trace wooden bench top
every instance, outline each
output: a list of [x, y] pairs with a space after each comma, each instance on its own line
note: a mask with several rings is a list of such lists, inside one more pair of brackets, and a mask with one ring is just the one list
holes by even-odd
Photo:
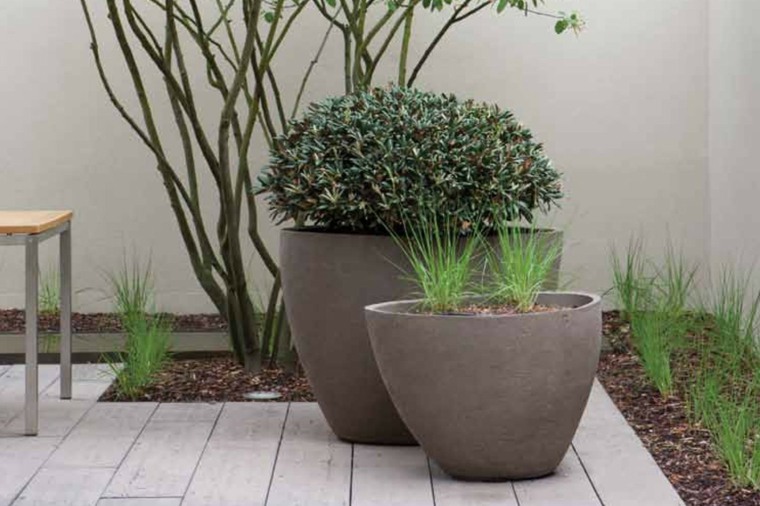
[[0, 234], [36, 234], [41, 233], [56, 227], [72, 219], [73, 215], [72, 211], [0, 211]]

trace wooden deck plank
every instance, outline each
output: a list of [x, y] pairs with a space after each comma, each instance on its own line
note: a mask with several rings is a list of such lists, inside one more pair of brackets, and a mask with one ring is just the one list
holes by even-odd
[[38, 437], [0, 437], [0, 506], [8, 506], [34, 475], [60, 442], [60, 438]]
[[[20, 415], [23, 411], [25, 396], [25, 367], [22, 365], [13, 365], [4, 375], [0, 376], [0, 409], [0, 433], [6, 434], [5, 427], [9, 422]], [[38, 386], [40, 395], [49, 389], [57, 379], [59, 374], [59, 367], [51, 365], [40, 365], [38, 371], [39, 377]]]
[[404, 506], [408, 505], [423, 506], [434, 506], [429, 467], [426, 456], [420, 447], [406, 447], [354, 445], [352, 492], [352, 506]]
[[[21, 392], [23, 395], [23, 388], [25, 377], [25, 364], [16, 364], [11, 366], [7, 371], [0, 379], [0, 395], [4, 395], [17, 389], [19, 382], [21, 385]], [[39, 365], [39, 391], [41, 392], [48, 388], [58, 376], [59, 368], [57, 365], [47, 364]]]
[[600, 384], [595, 381], [590, 399], [574, 441], [574, 447], [584, 467], [603, 503], [607, 506], [627, 506], [648, 505], [667, 506], [684, 504], [679, 496]]
[[106, 498], [100, 500], [97, 504], [97, 506], [180, 506], [182, 499], [180, 498]]
[[316, 403], [291, 403], [268, 497], [267, 506], [348, 506], [350, 500], [352, 448], [350, 444], [339, 441], [329, 428]]
[[58, 506], [62, 505], [71, 506], [95, 506], [114, 472], [114, 469], [104, 468], [44, 468], [39, 471], [13, 504], [13, 506]]
[[[93, 364], [73, 364], [72, 377], [74, 382], [103, 382], [109, 384], [114, 381], [114, 373], [110, 365], [93, 363]], [[115, 367], [120, 368], [122, 364], [114, 364]]]
[[573, 449], [570, 448], [554, 474], [539, 479], [518, 481], [514, 482], [514, 489], [520, 506], [554, 506], [558, 504], [565, 506], [603, 506], [600, 501], [579, 460]]
[[445, 474], [437, 464], [431, 460], [430, 464], [434, 497], [436, 506], [518, 506], [511, 482], [478, 483], [456, 480]]
[[191, 403], [187, 404], [163, 404], [159, 406], [121, 465], [106, 490], [104, 497], [180, 497], [184, 494], [222, 406], [221, 404]]
[[264, 506], [276, 458], [288, 406], [284, 403], [226, 403], [196, 470], [184, 499], [182, 506]]
[[[90, 381], [74, 382], [72, 388], [73, 397], [69, 400], [61, 400], [58, 379], [47, 390], [40, 395], [39, 406], [39, 436], [66, 436], [90, 408], [94, 405], [99, 397], [108, 387], [108, 383]], [[24, 413], [19, 411], [13, 419], [9, 421], [3, 429], [3, 432], [22, 435], [24, 431]]]
[[46, 467], [117, 467], [123, 459], [156, 408], [157, 403], [98, 403], [93, 407], [57, 449], [46, 464]]

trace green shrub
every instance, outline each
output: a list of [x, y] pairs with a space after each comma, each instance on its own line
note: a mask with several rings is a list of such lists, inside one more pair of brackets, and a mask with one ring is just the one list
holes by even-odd
[[288, 134], [277, 139], [268, 168], [259, 179], [261, 190], [269, 192], [268, 201], [273, 217], [280, 222], [290, 219], [334, 230], [375, 232], [402, 227], [405, 210], [419, 208], [435, 210], [437, 219], [447, 223], [454, 222], [465, 229], [477, 220], [484, 231], [498, 223], [522, 219], [532, 221], [536, 210], [547, 211], [562, 197], [560, 176], [529, 130], [519, 123], [512, 114], [497, 107], [407, 88], [391, 87], [326, 100], [312, 105], [302, 119], [292, 122]]

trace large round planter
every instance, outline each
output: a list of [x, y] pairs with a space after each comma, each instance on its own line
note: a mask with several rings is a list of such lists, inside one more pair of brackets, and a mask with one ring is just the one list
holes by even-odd
[[366, 307], [366, 317], [372, 345], [378, 366], [399, 413], [425, 451], [449, 474], [457, 478], [475, 480], [521, 479], [539, 477], [553, 472], [568, 449], [589, 396], [600, 352], [601, 334], [601, 307], [599, 297], [584, 293], [542, 293], [538, 303], [564, 308], [549, 312], [514, 315], [434, 315], [414, 313], [415, 300], [383, 303]]
[[[310, 229], [288, 229], [282, 231], [280, 253], [282, 284], [288, 318], [300, 359], [327, 422], [339, 438], [352, 442], [379, 444], [415, 444], [414, 439], [400, 418], [382, 381], [373, 356], [364, 318], [364, 307], [378, 302], [407, 298], [415, 294], [416, 288], [404, 278], [402, 270], [410, 270], [402, 252], [390, 236], [334, 233]], [[548, 230], [539, 232], [545, 235], [547, 241], [563, 241], [561, 232]], [[548, 287], [556, 286], [556, 271]]]

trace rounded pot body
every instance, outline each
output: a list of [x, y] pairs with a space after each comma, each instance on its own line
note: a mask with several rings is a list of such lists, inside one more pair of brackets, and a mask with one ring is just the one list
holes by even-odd
[[423, 448], [449, 474], [460, 479], [481, 480], [519, 479], [539, 477], [553, 472], [569, 447], [587, 402], [599, 357], [601, 338], [601, 306], [599, 297], [580, 293], [541, 293], [538, 303], [563, 308], [549, 312], [509, 315], [434, 315], [413, 313], [414, 301], [382, 303], [366, 307], [366, 317], [373, 350], [384, 381], [401, 416]]
[[374, 360], [363, 314], [364, 306], [384, 300], [407, 297], [414, 291], [413, 286], [404, 281], [397, 265], [402, 265], [404, 256], [389, 236], [341, 234], [304, 230], [282, 230], [280, 256], [283, 294], [293, 338], [303, 367], [327, 422], [338, 437], [349, 442], [376, 444], [417, 444], [399, 416], [383, 383]]
[[[360, 443], [381, 444], [415, 444], [414, 438], [403, 423], [389, 396], [374, 360], [364, 317], [364, 307], [375, 303], [412, 297], [418, 289], [403, 274], [411, 271], [408, 261], [394, 239], [386, 235], [333, 233], [315, 229], [286, 229], [281, 232], [280, 253], [282, 285], [289, 323], [300, 358], [321, 409], [333, 431], [343, 440]], [[546, 229], [538, 232], [547, 243], [563, 240], [561, 231]], [[557, 286], [559, 258], [546, 286], [551, 289]]]

